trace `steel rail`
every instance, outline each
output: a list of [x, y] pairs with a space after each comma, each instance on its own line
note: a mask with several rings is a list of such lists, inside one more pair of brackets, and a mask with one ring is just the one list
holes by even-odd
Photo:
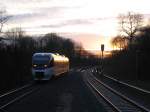
[[117, 112], [123, 112], [121, 110], [117, 108], [114, 104], [105, 97], [94, 85], [88, 80], [87, 82], [88, 82], [90, 86], [94, 89], [94, 92], [95, 90], [97, 94], [98, 93], [110, 106]]
[[[0, 110], [4, 111], [4, 107], [5, 108], [11, 104], [12, 104], [21, 99], [30, 94], [36, 90], [37, 90], [38, 87], [32, 87], [33, 83], [32, 84], [28, 84], [24, 86], [9, 92], [4, 94], [0, 96], [0, 100], [3, 100], [1, 99], [6, 100], [7, 98], [8, 101], [4, 102], [4, 105], [3, 102], [0, 106]], [[25, 89], [29, 89], [30, 90], [25, 90]], [[24, 93], [19, 93], [19, 92], [23, 92]]]
[[31, 86], [33, 84], [31, 83], [32, 84], [27, 84], [21, 87], [8, 92], [1, 95], [0, 94], [0, 98], [7, 96], [11, 94], [19, 91]]
[[102, 82], [103, 81], [98, 80], [95, 76], [92, 75], [93, 78], [98, 82], [111, 91], [117, 95], [121, 97], [125, 100], [129, 102], [135, 106], [139, 108], [143, 111], [146, 112], [150, 112], [150, 110], [147, 108], [132, 100], [120, 93], [110, 87]]
[[19, 96], [5, 104], [1, 106], [0, 105], [0, 110], [2, 110], [9, 105], [17, 101], [30, 94], [36, 90], [37, 89], [33, 89]]
[[114, 81], [124, 85], [135, 89], [141, 91], [145, 93], [150, 94], [150, 91], [137, 87], [130, 84], [128, 84], [122, 81], [120, 81], [112, 77], [108, 76], [105, 74], [103, 76]]

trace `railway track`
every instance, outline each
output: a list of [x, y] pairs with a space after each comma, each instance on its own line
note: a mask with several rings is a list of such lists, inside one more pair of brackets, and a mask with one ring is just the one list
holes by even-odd
[[89, 73], [87, 73], [86, 78], [88, 84], [92, 87], [95, 92], [99, 95], [112, 107], [114, 111], [119, 112], [150, 112], [150, 110], [149, 110], [136, 102], [132, 100], [120, 93], [110, 87], [96, 78], [96, 77]]
[[27, 96], [32, 93], [36, 90], [37, 90], [38, 87], [35, 86], [34, 83], [29, 83], [31, 84], [28, 84], [24, 86], [11, 91], [4, 94], [0, 96], [0, 111], [4, 112], [8, 112], [4, 110], [5, 108], [14, 103], [20, 100], [26, 96]]
[[104, 77], [108, 79], [118, 83], [127, 87], [129, 87], [137, 90], [147, 94], [150, 94], [150, 91], [137, 87], [126, 83], [122, 81], [120, 81], [116, 79], [105, 74], [103, 74]]

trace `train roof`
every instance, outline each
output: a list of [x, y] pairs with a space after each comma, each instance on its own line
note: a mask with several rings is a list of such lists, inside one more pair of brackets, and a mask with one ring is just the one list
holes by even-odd
[[67, 58], [68, 59], [66, 56], [58, 54], [59, 53], [49, 53], [45, 52], [47, 53], [40, 52], [42, 53], [38, 52], [40, 53], [34, 53], [33, 56], [45, 56], [56, 57], [54, 58], [59, 57]]
[[33, 56], [37, 56], [42, 55], [42, 56], [47, 55], [49, 56], [54, 54], [52, 53], [34, 53]]
[[69, 57], [68, 59], [67, 57], [63, 55], [59, 55], [58, 53], [35, 53], [34, 52], [33, 57], [36, 56], [49, 56], [51, 60], [53, 57], [54, 59], [55, 60], [64, 60], [69, 61]]

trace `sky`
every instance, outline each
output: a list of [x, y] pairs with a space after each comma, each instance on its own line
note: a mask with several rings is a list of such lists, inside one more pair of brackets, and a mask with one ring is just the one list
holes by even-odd
[[149, 4], [150, 0], [1, 0], [0, 3], [0, 8], [5, 8], [8, 14], [12, 16], [3, 30], [7, 30], [14, 27], [21, 27], [28, 34], [34, 35], [40, 34], [44, 34], [52, 32], [58, 33], [58, 34], [68, 38], [70, 38], [82, 44], [85, 49], [97, 50], [100, 49], [100, 44], [105, 44], [105, 48], [106, 50], [110, 50], [112, 49], [110, 43], [111, 38], [119, 33], [118, 31], [119, 29], [117, 17], [120, 13], [126, 13], [130, 11], [132, 12], [139, 13], [143, 14], [146, 18], [149, 18], [150, 10]]

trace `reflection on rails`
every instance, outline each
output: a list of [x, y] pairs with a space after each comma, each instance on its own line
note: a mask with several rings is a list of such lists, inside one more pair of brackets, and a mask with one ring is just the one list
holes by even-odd
[[[120, 93], [110, 87], [101, 81], [96, 78], [96, 77], [92, 75], [92, 73], [87, 73], [85, 77], [89, 86], [93, 88], [93, 90], [107, 102], [113, 109], [114, 110], [118, 112], [129, 112], [127, 111], [134, 112], [150, 112], [150, 110], [144, 107], [136, 102], [132, 100]], [[90, 70], [88, 71], [90, 72]]]
[[11, 91], [4, 94], [0, 96], [0, 111], [5, 112], [5, 110], [4, 109], [10, 105], [18, 101], [19, 100], [20, 100], [26, 96], [30, 95], [32, 93], [36, 90], [38, 90], [38, 86], [35, 86], [34, 83], [29, 83], [31, 84], [28, 84], [24, 86]]

